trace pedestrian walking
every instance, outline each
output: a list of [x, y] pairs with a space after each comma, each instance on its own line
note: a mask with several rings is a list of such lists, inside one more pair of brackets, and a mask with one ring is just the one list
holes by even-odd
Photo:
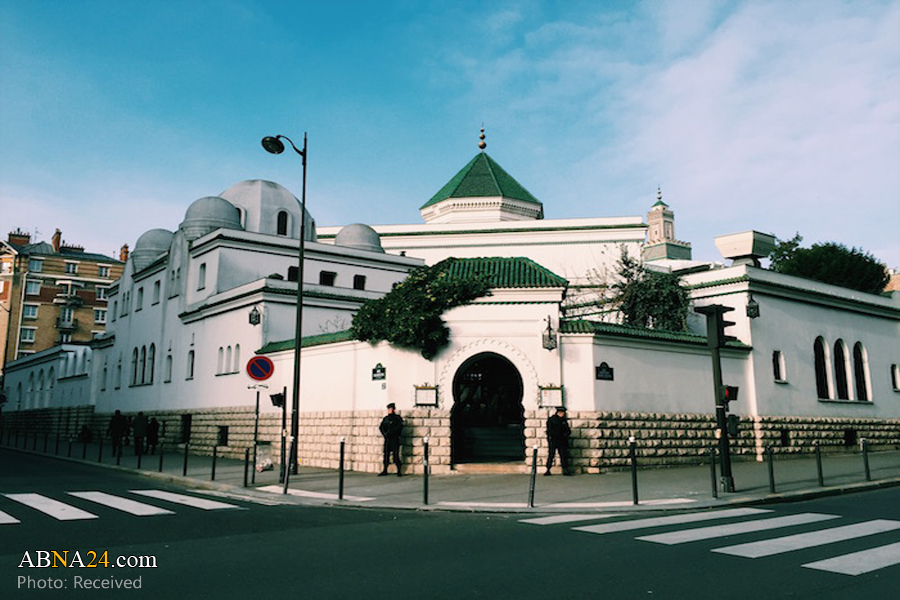
[[393, 454], [393, 461], [397, 468], [397, 477], [402, 476], [401, 470], [400, 447], [400, 440], [404, 423], [402, 418], [396, 412], [396, 407], [394, 402], [387, 405], [388, 413], [383, 419], [380, 425], [379, 429], [384, 438], [383, 455], [383, 469], [378, 476], [383, 476], [387, 475], [390, 455]]
[[114, 414], [111, 418], [108, 426], [107, 433], [112, 439], [112, 444], [113, 456], [117, 456], [117, 453], [121, 451], [123, 438], [126, 434], [128, 426], [125, 416], [121, 414], [120, 410], [115, 410]]
[[568, 441], [571, 433], [571, 429], [566, 417], [566, 408], [562, 406], [558, 406], [554, 414], [547, 419], [546, 429], [549, 446], [549, 454], [546, 467], [545, 476], [551, 475], [551, 469], [553, 465], [554, 455], [558, 453], [563, 475], [568, 476], [572, 475], [569, 466]]
[[132, 429], [134, 441], [135, 455], [140, 455], [144, 453], [144, 440], [147, 434], [148, 420], [143, 412], [139, 412], [137, 416], [133, 420], [132, 425]]
[[150, 454], [155, 454], [156, 448], [158, 444], [159, 438], [160, 424], [154, 416], [150, 421], [147, 427], [147, 431], [146, 444]]

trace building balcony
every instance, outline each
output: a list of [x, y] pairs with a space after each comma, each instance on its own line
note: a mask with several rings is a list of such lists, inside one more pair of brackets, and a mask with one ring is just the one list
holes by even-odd
[[75, 331], [78, 327], [78, 319], [71, 319], [65, 320], [61, 318], [57, 318], [56, 322], [56, 326], [58, 330], [65, 331]]

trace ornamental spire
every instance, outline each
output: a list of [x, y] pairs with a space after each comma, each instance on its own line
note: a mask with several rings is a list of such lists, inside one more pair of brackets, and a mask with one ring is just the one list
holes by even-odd
[[484, 151], [486, 147], [485, 136], [483, 124], [482, 125], [479, 136], [480, 142], [479, 140], [478, 147], [480, 148], [482, 152]]

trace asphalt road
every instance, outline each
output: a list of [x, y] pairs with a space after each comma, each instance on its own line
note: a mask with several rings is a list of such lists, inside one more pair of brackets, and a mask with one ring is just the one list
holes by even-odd
[[[541, 516], [308, 507], [272, 495], [270, 503], [190, 490], [149, 478], [0, 449], [0, 598], [254, 598], [277, 597], [341, 599], [598, 598], [717, 598], [740, 599], [894, 597], [900, 580], [900, 565], [894, 564], [855, 575], [836, 572], [824, 560], [900, 543], [900, 494], [896, 488], [810, 501], [753, 508], [752, 512], [709, 519], [710, 511], [621, 514], [561, 522], [524, 522]], [[818, 536], [845, 527], [872, 527], [877, 533], [829, 543], [756, 558], [715, 551], [741, 544], [806, 533]], [[39, 551], [76, 554], [89, 564], [92, 551], [114, 564], [117, 557], [156, 562], [156, 568], [41, 566]], [[54, 517], [38, 509], [41, 496], [69, 506]], [[783, 528], [750, 531], [766, 519], [788, 519]], [[202, 507], [180, 504], [185, 497], [206, 499], [228, 505]], [[92, 589], [84, 585], [124, 585], [139, 578], [141, 589]], [[639, 538], [669, 533], [682, 537], [703, 530], [707, 539]], [[638, 522], [657, 517], [700, 520], [689, 523]], [[851, 563], [870, 569], [880, 559], [873, 555]], [[165, 510], [163, 514], [140, 516], [123, 510]], [[97, 502], [131, 500], [115, 509]], [[147, 496], [161, 491], [178, 494], [173, 497]]]

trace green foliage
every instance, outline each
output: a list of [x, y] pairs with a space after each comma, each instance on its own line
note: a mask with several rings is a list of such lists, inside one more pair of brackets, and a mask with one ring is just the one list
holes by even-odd
[[814, 244], [809, 248], [800, 248], [802, 238], [798, 232], [791, 240], [778, 240], [776, 247], [770, 255], [771, 262], [770, 269], [781, 273], [803, 277], [847, 288], [874, 294], [880, 294], [890, 279], [885, 265], [870, 254], [855, 248], [848, 249], [845, 245], [832, 242]]
[[670, 331], [687, 331], [687, 314], [690, 304], [688, 291], [681, 285], [679, 276], [669, 272], [660, 272], [647, 269], [637, 259], [631, 258], [623, 247], [618, 266], [618, 281], [610, 286], [614, 294], [613, 302], [617, 304], [624, 324]]
[[423, 357], [430, 360], [449, 342], [449, 331], [441, 316], [448, 309], [466, 304], [477, 298], [488, 294], [490, 287], [487, 276], [452, 277], [447, 274], [454, 258], [449, 258], [430, 267], [420, 267], [411, 272], [407, 278], [395, 284], [389, 293], [380, 298], [367, 301], [354, 316], [351, 331], [357, 340], [375, 342], [384, 340], [401, 347], [419, 349]]

